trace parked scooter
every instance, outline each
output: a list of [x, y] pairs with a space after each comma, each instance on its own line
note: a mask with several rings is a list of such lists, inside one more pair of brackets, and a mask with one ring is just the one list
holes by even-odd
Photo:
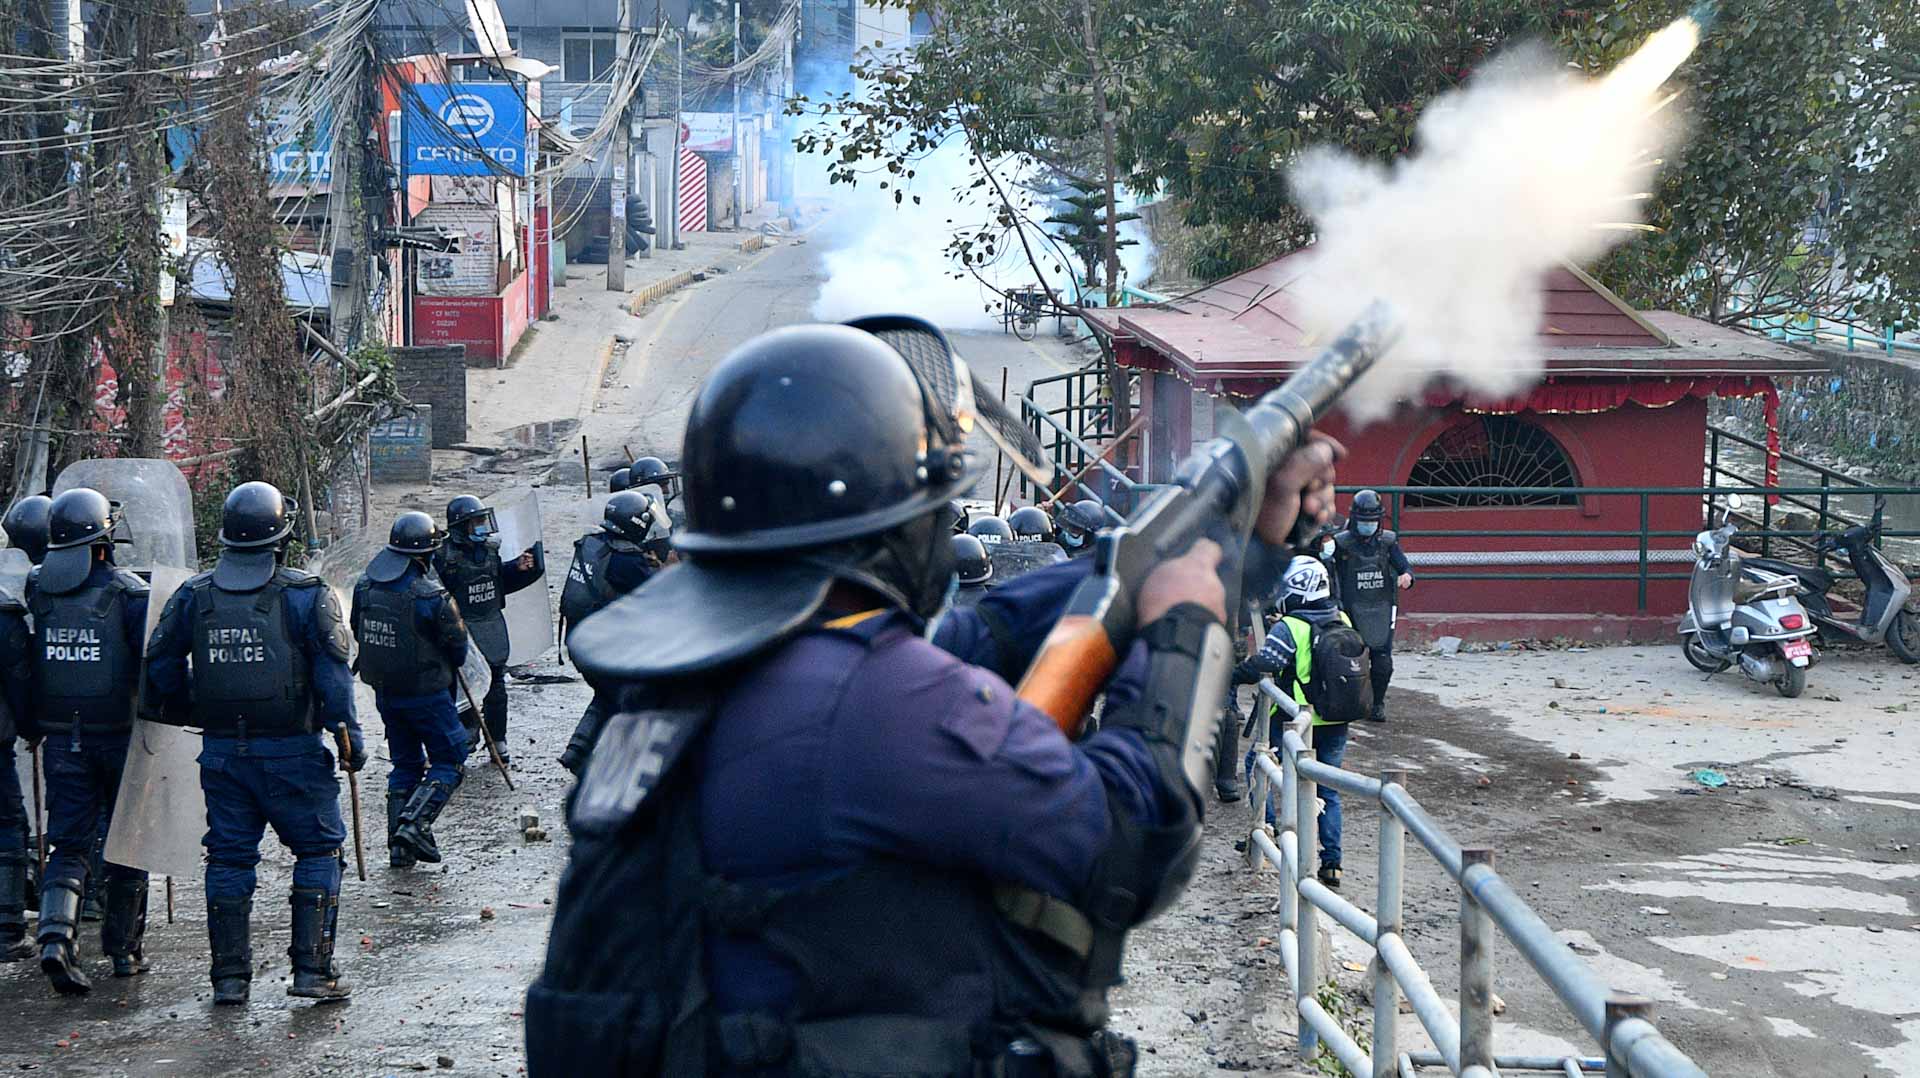
[[1827, 596], [1836, 579], [1824, 567], [1799, 565], [1771, 558], [1747, 558], [1744, 563], [1747, 569], [1790, 575], [1797, 581], [1799, 598], [1822, 632], [1823, 637], [1854, 640], [1868, 644], [1885, 643], [1904, 663], [1920, 663], [1920, 617], [1905, 608], [1913, 588], [1905, 574], [1874, 545], [1882, 532], [1886, 498], [1883, 494], [1875, 497], [1873, 517], [1867, 524], [1854, 526], [1839, 533], [1823, 532], [1816, 543], [1820, 555], [1836, 548], [1845, 553], [1851, 568], [1866, 590], [1858, 621], [1836, 614]]
[[1716, 528], [1699, 533], [1692, 546], [1696, 562], [1689, 582], [1689, 609], [1680, 624], [1683, 653], [1692, 666], [1713, 674], [1736, 664], [1747, 679], [1774, 685], [1782, 696], [1795, 699], [1805, 691], [1807, 672], [1815, 657], [1810, 638], [1817, 629], [1795, 595], [1798, 584], [1796, 577], [1744, 568], [1742, 555], [1731, 545], [1736, 529], [1730, 513], [1739, 507], [1739, 495], [1733, 495]]

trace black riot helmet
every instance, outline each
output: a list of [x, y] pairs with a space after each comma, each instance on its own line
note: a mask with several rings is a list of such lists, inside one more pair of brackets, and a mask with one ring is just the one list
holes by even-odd
[[491, 533], [498, 530], [493, 511], [478, 498], [471, 495], [460, 495], [449, 501], [446, 510], [447, 529], [450, 533], [458, 535], [470, 535], [475, 527], [483, 522]]
[[797, 325], [774, 330], [743, 344], [714, 369], [690, 409], [680, 474], [687, 480], [686, 529], [676, 532], [675, 547], [695, 556], [796, 550], [881, 534], [940, 510], [974, 482], [973, 463], [962, 441], [948, 441], [943, 434], [961, 421], [934, 413], [938, 408], [905, 360], [879, 337], [846, 325]]
[[950, 537], [959, 583], [963, 586], [983, 586], [992, 576], [993, 566], [984, 544], [973, 534], [959, 534]]
[[640, 544], [645, 542], [654, 523], [654, 502], [637, 490], [626, 490], [615, 494], [609, 499], [604, 510], [602, 529], [605, 533]]
[[1381, 521], [1384, 515], [1384, 507], [1381, 497], [1375, 490], [1364, 489], [1356, 493], [1352, 501], [1349, 514], [1351, 521], [1356, 523]]
[[43, 561], [48, 547], [50, 510], [53, 500], [45, 495], [33, 495], [21, 499], [8, 509], [0, 525], [5, 530], [10, 545], [23, 551], [31, 562], [37, 565]]
[[610, 493], [618, 493], [628, 490], [631, 486], [630, 469], [623, 467], [614, 472], [609, 479], [608, 488]]
[[392, 525], [386, 550], [409, 557], [422, 557], [430, 555], [442, 545], [446, 535], [435, 523], [429, 514], [419, 511], [409, 511], [398, 516]]
[[1104, 513], [1100, 503], [1092, 499], [1083, 499], [1066, 506], [1060, 513], [1059, 523], [1063, 532], [1073, 535], [1084, 542], [1104, 525]]
[[223, 548], [231, 550], [254, 550], [275, 547], [291, 533], [297, 504], [269, 482], [254, 481], [240, 484], [225, 499], [219, 540]]
[[111, 542], [111, 534], [118, 521], [118, 506], [97, 491], [89, 488], [76, 488], [62, 493], [49, 504], [47, 550], [56, 551]]
[[995, 515], [988, 515], [977, 518], [971, 522], [967, 530], [969, 535], [973, 536], [984, 544], [990, 544], [1013, 541], [1014, 533], [1007, 521]]
[[680, 495], [679, 479], [680, 473], [672, 470], [660, 457], [649, 456], [636, 459], [631, 465], [631, 483], [636, 486], [647, 484], [657, 484], [669, 503]]
[[1007, 521], [1015, 538], [1022, 540], [1052, 541], [1054, 533], [1053, 521], [1046, 512], [1037, 506], [1025, 506], [1014, 511]]

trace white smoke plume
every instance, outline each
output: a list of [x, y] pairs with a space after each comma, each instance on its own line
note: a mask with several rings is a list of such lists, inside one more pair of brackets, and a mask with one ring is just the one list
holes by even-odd
[[1508, 54], [1461, 89], [1435, 102], [1419, 120], [1417, 153], [1387, 168], [1326, 149], [1303, 155], [1289, 175], [1298, 199], [1318, 225], [1307, 276], [1292, 287], [1310, 312], [1311, 340], [1327, 341], [1376, 297], [1389, 301], [1404, 321], [1400, 344], [1348, 395], [1347, 410], [1360, 423], [1380, 418], [1442, 375], [1479, 396], [1508, 397], [1537, 381], [1543, 365], [1536, 334], [1542, 320], [1541, 277], [1562, 261], [1586, 263], [1629, 236], [1664, 147], [1678, 136], [1657, 95], [1660, 85], [1697, 42], [1698, 27], [1685, 18], [1657, 36], [1604, 80], [1588, 80], [1559, 67], [1545, 49], [1530, 46]]

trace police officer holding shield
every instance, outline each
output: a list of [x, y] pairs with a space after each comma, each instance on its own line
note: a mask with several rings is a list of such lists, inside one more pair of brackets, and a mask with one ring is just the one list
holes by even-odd
[[[113, 564], [113, 531], [119, 522], [116, 506], [92, 488], [76, 488], [60, 494], [49, 506], [47, 554], [28, 577], [26, 600], [33, 622], [31, 722], [43, 741], [49, 837], [54, 847], [42, 886], [39, 934], [42, 969], [60, 994], [81, 996], [92, 988], [80, 961], [77, 928], [95, 845], [112, 813], [129, 745], [147, 617], [148, 587], [138, 576]], [[106, 862], [104, 866], [106, 905], [101, 928], [102, 951], [112, 959], [115, 977], [143, 973], [148, 874], [143, 871]]]
[[[600, 529], [577, 540], [560, 602], [560, 613], [564, 626], [576, 626], [618, 598], [640, 587], [662, 567], [670, 553], [666, 509], [661, 502], [634, 489], [614, 494], [606, 504]], [[604, 711], [597, 694], [581, 718], [560, 759], [562, 766], [577, 776], [583, 768], [599, 732]]]
[[1369, 489], [1356, 492], [1350, 508], [1348, 527], [1334, 536], [1334, 561], [1338, 583], [1334, 593], [1369, 649], [1373, 700], [1370, 721], [1387, 722], [1386, 693], [1392, 674], [1392, 644], [1397, 612], [1397, 591], [1413, 586], [1411, 567], [1395, 532], [1381, 528], [1385, 510], [1379, 493]]
[[204, 732], [199, 774], [207, 811], [205, 879], [214, 1004], [239, 1006], [248, 1002], [254, 965], [250, 944], [250, 923], [261, 839], [268, 825], [294, 856], [290, 996], [327, 1001], [345, 999], [351, 992], [334, 961], [344, 828], [334, 756], [318, 731], [344, 732], [349, 746], [340, 768], [358, 772], [367, 759], [354, 709], [348, 635], [337, 600], [317, 575], [283, 566], [295, 505], [270, 483], [248, 482], [234, 489], [225, 500], [220, 534], [221, 554], [214, 570], [191, 577], [167, 602], [148, 649], [148, 675], [169, 719]]
[[[26, 605], [19, 592], [0, 582], [0, 964], [31, 958], [35, 948], [24, 938], [30, 864], [28, 809], [15, 764], [15, 745], [31, 746], [40, 739], [32, 711], [33, 643]], [[50, 497], [36, 495], [16, 501], [0, 522], [12, 547], [23, 553], [29, 565], [41, 564], [46, 551]]]
[[438, 863], [443, 860], [431, 827], [463, 779], [471, 741], [457, 714], [455, 675], [467, 657], [468, 632], [446, 589], [431, 571], [428, 561], [446, 538], [426, 513], [409, 511], [395, 519], [386, 549], [374, 557], [353, 592], [351, 625], [360, 646], [355, 671], [374, 690], [388, 739], [393, 766], [389, 774], [387, 812], [390, 867], [408, 869], [419, 861]]
[[[511, 563], [502, 565], [499, 530], [493, 511], [472, 495], [461, 495], [449, 501], [446, 512], [448, 538], [432, 556], [432, 565], [454, 601], [466, 625], [492, 670], [491, 686], [481, 704], [483, 716], [504, 763], [511, 763], [507, 734], [507, 700], [505, 669], [511, 647], [505, 612], [505, 598], [539, 581], [544, 573], [539, 543]], [[472, 745], [476, 748], [484, 742], [476, 729]]]
[[[1106, 1029], [1106, 991], [1118, 978], [1126, 931], [1177, 898], [1194, 868], [1215, 717], [1210, 704], [1227, 672], [1198, 641], [1217, 636], [1225, 599], [1211, 542], [1157, 568], [1137, 596], [1141, 639], [1109, 694], [1101, 730], [1076, 744], [1009, 688], [1091, 566], [1085, 559], [1034, 571], [943, 617], [932, 642], [921, 635], [942, 606], [955, 570], [949, 500], [977, 481], [977, 463], [965, 449], [966, 415], [880, 340], [848, 326], [782, 328], [745, 344], [716, 368], [694, 403], [686, 431], [687, 527], [674, 535], [683, 560], [573, 631], [573, 658], [616, 705], [569, 809], [575, 844], [560, 890], [546, 964], [526, 1006], [529, 1075], [668, 1074], [1131, 1074], [1132, 1043]], [[1282, 543], [1303, 488], [1330, 478], [1331, 451], [1322, 446], [1277, 471], [1261, 538]], [[980, 609], [991, 608], [1001, 630], [983, 630]]]

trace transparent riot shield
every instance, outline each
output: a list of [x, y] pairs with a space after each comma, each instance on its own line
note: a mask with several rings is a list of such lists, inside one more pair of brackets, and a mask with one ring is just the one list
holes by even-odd
[[991, 584], [996, 587], [1035, 569], [1067, 560], [1064, 549], [1052, 542], [1032, 540], [1014, 540], [985, 546], [993, 568]]
[[[529, 586], [506, 597], [504, 609], [510, 641], [509, 665], [519, 665], [538, 660], [554, 643], [553, 609], [543, 562], [542, 577]], [[543, 541], [543, 529], [537, 492], [529, 492], [524, 498], [503, 507], [495, 507], [495, 514], [501, 530], [500, 554], [503, 564], [508, 564]]]
[[[206, 807], [199, 779], [198, 757], [203, 742], [195, 731], [136, 718], [105, 848], [106, 861], [169, 876], [190, 877], [199, 873], [202, 862], [202, 838], [206, 829]], [[151, 568], [147, 628], [149, 638], [169, 598], [191, 575], [186, 569], [162, 565]]]
[[9, 596], [13, 599], [24, 604], [24, 583], [33, 565], [24, 550], [10, 548], [0, 548], [0, 596]]
[[29, 857], [33, 856], [34, 846], [32, 841], [34, 837], [45, 833], [46, 817], [46, 799], [44, 787], [44, 771], [39, 785], [35, 785], [35, 754], [27, 750], [23, 740], [15, 744], [13, 759], [25, 810], [29, 819]]
[[486, 695], [491, 689], [491, 669], [479, 647], [469, 634], [466, 659], [457, 674], [456, 699], [457, 710], [461, 712], [472, 712], [482, 706]]
[[115, 537], [127, 540], [116, 551], [116, 561], [123, 567], [141, 571], [157, 565], [191, 569], [198, 568], [192, 493], [185, 476], [172, 462], [158, 459], [112, 458], [77, 461], [62, 471], [54, 483], [54, 494], [81, 487], [93, 488], [122, 506], [122, 525]]

